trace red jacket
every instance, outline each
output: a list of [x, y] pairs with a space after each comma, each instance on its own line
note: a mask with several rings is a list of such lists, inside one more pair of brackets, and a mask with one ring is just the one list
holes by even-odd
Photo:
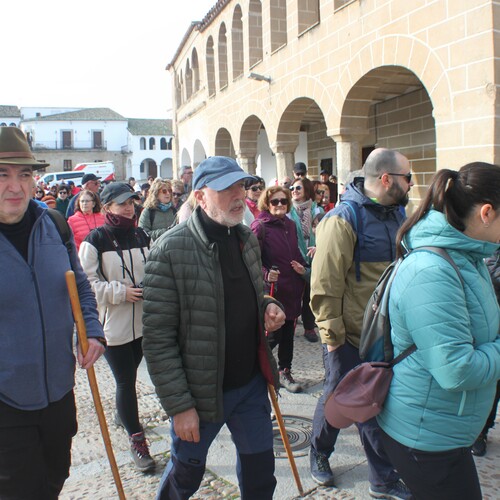
[[73, 232], [77, 250], [79, 250], [80, 245], [87, 235], [95, 228], [104, 225], [105, 221], [103, 213], [95, 213], [85, 214], [80, 211], [76, 211], [67, 221]]

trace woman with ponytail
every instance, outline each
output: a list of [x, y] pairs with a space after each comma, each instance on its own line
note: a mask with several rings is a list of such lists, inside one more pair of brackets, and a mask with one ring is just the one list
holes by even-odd
[[115, 423], [123, 426], [127, 432], [130, 443], [130, 451], [136, 467], [142, 472], [151, 471], [156, 465], [150, 454], [142, 426], [139, 419], [136, 386], [137, 370], [143, 356], [142, 345], [142, 314], [143, 310], [142, 291], [145, 264], [149, 251], [150, 236], [137, 225], [134, 200], [138, 200], [139, 196], [128, 183], [114, 182], [106, 186], [101, 194], [105, 224], [93, 230], [82, 243], [79, 250], [79, 255], [82, 266], [88, 277], [97, 300], [100, 316], [108, 346], [105, 355], [116, 382], [116, 412]]
[[[463, 498], [474, 500], [481, 498], [481, 490], [470, 448], [483, 427], [491, 409], [500, 373], [500, 317], [499, 308], [484, 259], [492, 255], [500, 246], [500, 166], [478, 162], [464, 165], [458, 172], [446, 169], [438, 171], [417, 211], [401, 226], [397, 241], [399, 255], [406, 255], [397, 273], [391, 290], [389, 307], [395, 356], [415, 343], [417, 350], [394, 367], [394, 376], [383, 410], [377, 418], [383, 433], [384, 446], [390, 460], [412, 492], [415, 499], [440, 500]], [[456, 265], [457, 270], [446, 259], [426, 247], [439, 247], [445, 250]]]

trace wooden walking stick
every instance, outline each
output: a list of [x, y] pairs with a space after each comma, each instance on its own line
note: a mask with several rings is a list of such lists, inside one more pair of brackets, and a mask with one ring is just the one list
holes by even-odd
[[[303, 496], [304, 494], [294, 457], [290, 445], [284, 422], [277, 399], [276, 392], [272, 384], [268, 383], [268, 390], [277, 420], [280, 433], [293, 474], [300, 495]], [[271, 282], [270, 294], [273, 298], [275, 291], [275, 282]], [[277, 266], [272, 266], [271, 270], [278, 270]]]
[[298, 490], [300, 495], [303, 496], [304, 494], [300, 479], [294, 458], [293, 453], [291, 449], [288, 437], [282, 415], [279, 406], [277, 399], [275, 390], [272, 384], [268, 384], [268, 390], [272, 403], [278, 424], [279, 429], [286, 452]]
[[[109, 432], [100, 397], [94, 367], [87, 368], [87, 374], [98, 419], [106, 451], [111, 468], [116, 487], [120, 500], [125, 500], [125, 496], [118, 469], [112, 447]], [[66, 281], [77, 331], [79, 342], [83, 356], [88, 352], [88, 343], [85, 323], [82, 312], [74, 272], [70, 270], [65, 273]]]

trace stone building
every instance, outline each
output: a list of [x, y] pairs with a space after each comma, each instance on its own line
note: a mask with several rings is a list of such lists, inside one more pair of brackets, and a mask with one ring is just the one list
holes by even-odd
[[477, 160], [500, 163], [498, 86], [500, 78], [500, 4], [494, 0], [293, 0], [219, 0], [202, 20], [191, 24], [167, 68], [171, 73], [173, 85], [174, 170], [187, 163], [195, 167], [205, 157], [213, 154], [236, 156], [244, 169], [268, 179], [290, 175], [294, 161], [305, 161], [313, 178], [323, 167], [338, 175], [341, 183], [351, 171], [360, 168], [366, 155], [376, 146], [398, 149], [409, 158], [415, 176], [414, 201], [420, 198], [437, 168], [456, 168], [467, 162]]

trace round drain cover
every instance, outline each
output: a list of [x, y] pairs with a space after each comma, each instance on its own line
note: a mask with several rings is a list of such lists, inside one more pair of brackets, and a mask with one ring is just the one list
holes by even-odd
[[[312, 420], [308, 418], [304, 417], [289, 415], [283, 415], [284, 423], [291, 449], [295, 457], [307, 455], [309, 451], [312, 428]], [[276, 458], [287, 458], [286, 451], [281, 436], [277, 420], [273, 420], [274, 452]]]

